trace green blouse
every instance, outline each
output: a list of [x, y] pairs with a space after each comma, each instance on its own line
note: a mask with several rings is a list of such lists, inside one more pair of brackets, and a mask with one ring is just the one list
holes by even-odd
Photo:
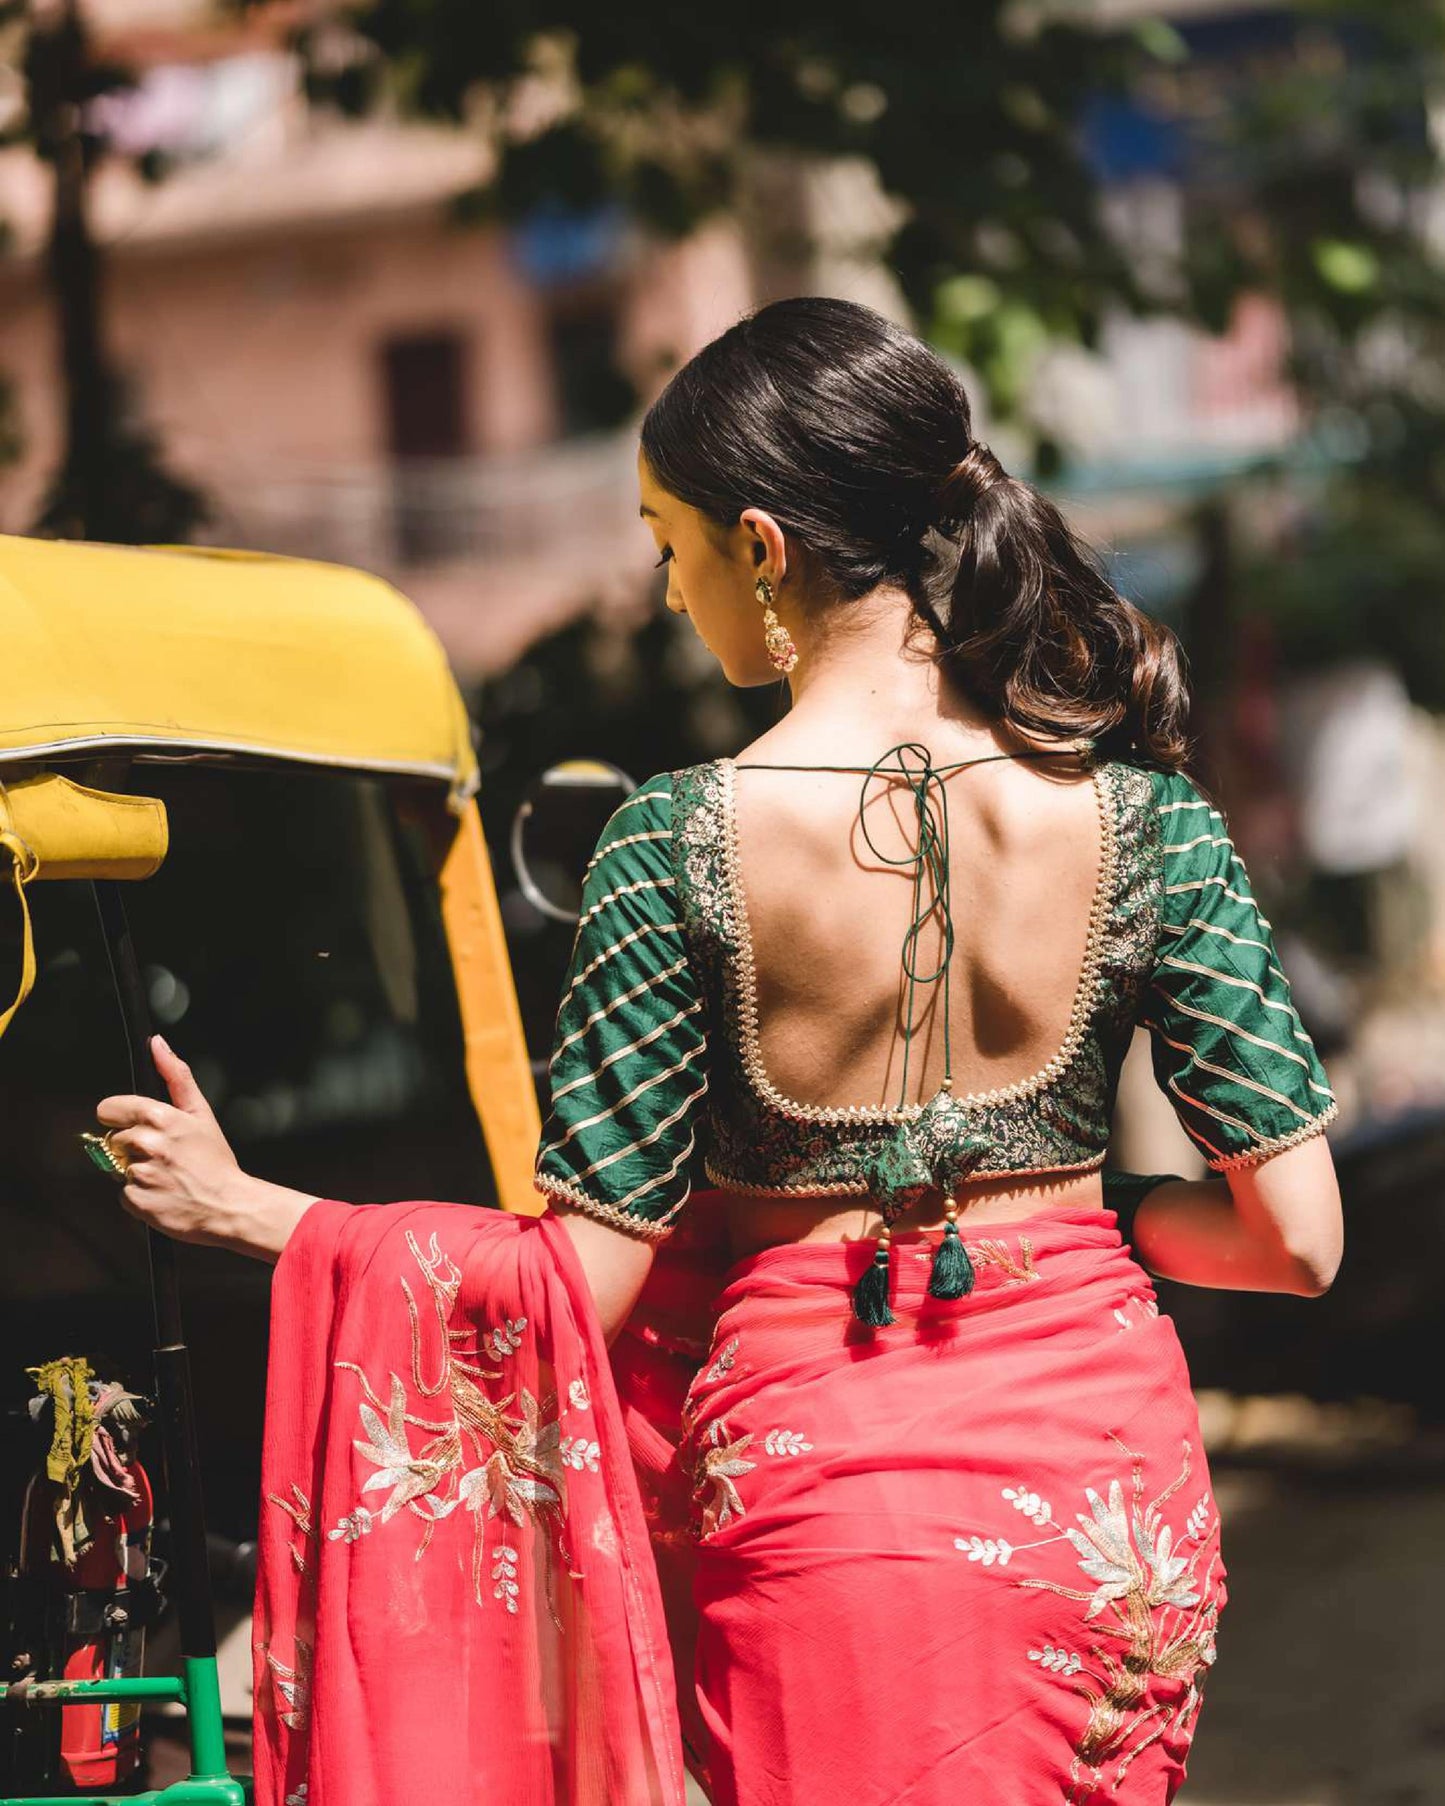
[[1119, 1071], [1136, 1023], [1149, 1031], [1154, 1073], [1187, 1133], [1216, 1172], [1263, 1159], [1324, 1129], [1338, 1109], [1327, 1075], [1296, 1010], [1271, 934], [1223, 818], [1186, 775], [1113, 759], [1090, 760], [1104, 837], [1086, 949], [1068, 1026], [1058, 1052], [1036, 1072], [1001, 1088], [950, 1096], [947, 1112], [924, 1115], [924, 1106], [814, 1106], [788, 1098], [771, 1082], [759, 1055], [755, 976], [733, 824], [734, 761], [720, 759], [658, 775], [636, 789], [609, 818], [584, 877], [582, 907], [557, 1020], [550, 1067], [550, 1105], [536, 1161], [537, 1188], [643, 1237], [664, 1236], [686, 1203], [698, 1165], [713, 1186], [770, 1195], [865, 1194], [882, 1141], [908, 1122], [933, 1141], [955, 1136], [972, 1178], [1100, 1168], [1105, 1159]]

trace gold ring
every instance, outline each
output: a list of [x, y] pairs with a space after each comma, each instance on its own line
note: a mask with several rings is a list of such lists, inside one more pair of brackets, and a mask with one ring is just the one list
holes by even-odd
[[129, 1172], [129, 1163], [111, 1147], [111, 1131], [101, 1134], [82, 1132], [79, 1138], [86, 1154], [97, 1168], [109, 1177], [124, 1182]]

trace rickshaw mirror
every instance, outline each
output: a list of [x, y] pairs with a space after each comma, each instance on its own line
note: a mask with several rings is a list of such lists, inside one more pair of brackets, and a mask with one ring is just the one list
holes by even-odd
[[510, 841], [511, 861], [519, 888], [532, 906], [550, 919], [575, 923], [580, 912], [581, 877], [606, 821], [637, 784], [620, 767], [598, 759], [572, 759], [553, 764], [532, 780], [513, 817]]

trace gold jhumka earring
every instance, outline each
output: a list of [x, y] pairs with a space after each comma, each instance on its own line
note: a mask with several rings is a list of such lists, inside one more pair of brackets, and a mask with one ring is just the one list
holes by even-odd
[[770, 660], [780, 672], [787, 673], [795, 667], [798, 657], [797, 648], [772, 606], [773, 590], [767, 578], [761, 575], [756, 580], [755, 592], [764, 610], [765, 639]]

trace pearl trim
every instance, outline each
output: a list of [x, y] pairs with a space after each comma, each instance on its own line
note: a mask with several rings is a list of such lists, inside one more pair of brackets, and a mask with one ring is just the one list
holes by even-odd
[[[722, 775], [721, 798], [725, 906], [730, 928], [728, 956], [732, 977], [732, 1000], [743, 1069], [751, 1088], [773, 1109], [796, 1120], [818, 1122], [902, 1122], [917, 1118], [924, 1106], [921, 1101], [898, 1106], [848, 1105], [809, 1105], [785, 1096], [769, 1079], [761, 1058], [754, 953], [741, 876], [734, 802], [736, 767], [731, 757], [718, 760]], [[1055, 1055], [1033, 1074], [1003, 1086], [966, 1094], [952, 1093], [955, 1104], [965, 1106], [995, 1104], [1026, 1098], [1061, 1077], [1078, 1054], [1099, 1001], [1097, 994], [1108, 920], [1113, 907], [1117, 860], [1117, 836], [1111, 760], [1089, 766], [1101, 825], [1100, 866], [1091, 906], [1084, 954], [1065, 1038]]]
[[545, 1195], [565, 1200], [584, 1213], [643, 1240], [658, 1241], [672, 1234], [675, 1226], [673, 1221], [687, 1201], [686, 1196], [661, 1219], [649, 1219], [636, 1215], [594, 1198], [572, 1182], [550, 1175], [534, 1174], [534, 1187]]

